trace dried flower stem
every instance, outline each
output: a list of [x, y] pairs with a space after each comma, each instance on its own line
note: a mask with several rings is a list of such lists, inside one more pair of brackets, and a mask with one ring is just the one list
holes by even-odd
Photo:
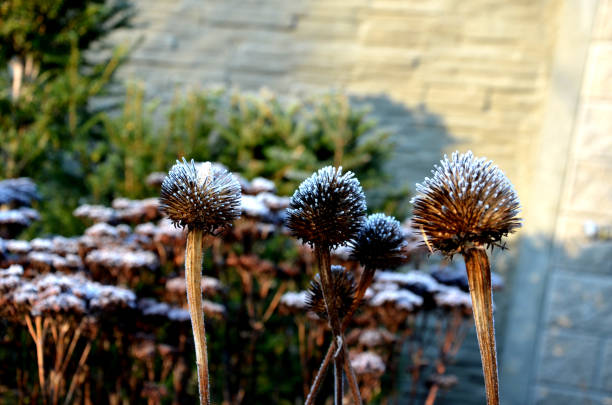
[[342, 377], [344, 358], [344, 347], [342, 344], [342, 336], [341, 325], [337, 309], [334, 305], [334, 287], [332, 282], [331, 267], [330, 249], [325, 247], [316, 246], [315, 251], [321, 279], [321, 284], [326, 308], [330, 325], [334, 339], [334, 345], [341, 345], [338, 349], [337, 353], [334, 357], [334, 368], [335, 382], [334, 386], [335, 392], [335, 405], [342, 405], [343, 387], [343, 381]]
[[313, 405], [322, 382], [325, 376], [330, 362], [333, 356], [334, 350], [334, 344], [332, 343], [329, 348], [316, 375], [305, 402], [305, 405]]
[[82, 353], [78, 363], [77, 370], [73, 376], [70, 384], [68, 392], [65, 399], [64, 404], [65, 405], [72, 403], [72, 399], [76, 386], [78, 378], [76, 377], [82, 372], [91, 349], [92, 341], [89, 341], [85, 347]]
[[35, 316], [35, 330], [32, 324], [31, 317], [27, 314], [25, 318], [29, 332], [33, 339], [36, 347], [39, 382], [41, 387], [41, 392], [43, 399], [43, 403], [47, 403], [45, 378], [44, 367], [44, 338], [46, 327], [42, 325], [42, 320], [40, 316]]
[[185, 270], [188, 304], [191, 320], [195, 344], [199, 391], [200, 395], [200, 403], [204, 405], [210, 404], [207, 350], [204, 319], [204, 313], [202, 303], [201, 277], [202, 265], [202, 230], [195, 228], [189, 230], [187, 236]]
[[[346, 355], [348, 351], [344, 342], [343, 332], [347, 327], [349, 322], [364, 296], [366, 291], [373, 279], [374, 271], [366, 268], [360, 279], [352, 305], [349, 311], [340, 324], [340, 336], [344, 345], [338, 351], [336, 334], [334, 334], [334, 341], [331, 342], [325, 357], [316, 375], [305, 403], [305, 405], [312, 404], [317, 394], [332, 357], [334, 358], [335, 386], [336, 399], [338, 395], [337, 387], [342, 387], [341, 375], [338, 371], [337, 365], [341, 360], [343, 365], [341, 369], [344, 369], [354, 400], [356, 404], [361, 404], [362, 402], [358, 386], [354, 372]], [[324, 290], [324, 297], [327, 307], [327, 302], [329, 302], [326, 298], [324, 276], [320, 261], [321, 283]], [[328, 313], [331, 325], [332, 316]], [[338, 356], [333, 355], [337, 350]], [[331, 266], [329, 266], [330, 272], [331, 274]], [[332, 324], [332, 332], [334, 331]]]
[[488, 405], [499, 405], [497, 364], [496, 357], [496, 348], [492, 302], [491, 275], [489, 261], [484, 247], [477, 247], [464, 250], [463, 255], [465, 260], [472, 303], [473, 311], [480, 351], [485, 382]]
[[[355, 373], [350, 363], [348, 356], [345, 356], [344, 366], [344, 370], [347, 377], [348, 384], [350, 388], [355, 404], [361, 405], [362, 401], [360, 392]], [[346, 347], [346, 343], [344, 343], [345, 347], [344, 346], [345, 353], [348, 353], [348, 348]]]
[[346, 330], [351, 320], [353, 315], [360, 305], [364, 297], [368, 287], [370, 286], [373, 280], [376, 269], [366, 266], [363, 271], [360, 278], [359, 283], [357, 287], [355, 292], [355, 296], [351, 307], [349, 311], [345, 316], [342, 322], [342, 331]]
[[[372, 282], [376, 270], [369, 267], [366, 267], [361, 275], [359, 283], [356, 289], [354, 300], [349, 312], [347, 313], [342, 321], [341, 328], [342, 333], [346, 330], [354, 313], [359, 306], [368, 288]], [[324, 377], [334, 352], [335, 343], [331, 342], [325, 357], [316, 375], [309, 395], [305, 405], [308, 405], [308, 398], [316, 396], [322, 380]], [[351, 379], [355, 375], [347, 358], [347, 362], [350, 373], [346, 371], [347, 377], [356, 403], [361, 404], [361, 399], [359, 390], [355, 391]], [[354, 383], [355, 387], [357, 385], [355, 381]]]

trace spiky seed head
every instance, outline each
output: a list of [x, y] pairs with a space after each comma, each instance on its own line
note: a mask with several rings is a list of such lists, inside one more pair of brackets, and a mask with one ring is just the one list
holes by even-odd
[[416, 185], [417, 194], [413, 199], [413, 227], [419, 232], [423, 233], [427, 244], [436, 250], [449, 255], [459, 252], [470, 246], [498, 246], [502, 238], [521, 226], [519, 199], [511, 183], [500, 169], [484, 158], [475, 158], [469, 150], [465, 155], [454, 151], [450, 160], [446, 155], [439, 166], [432, 170], [433, 178], [427, 178], [420, 184]]
[[241, 188], [239, 183], [233, 175], [224, 169], [213, 166], [210, 162], [195, 164], [193, 160], [189, 163], [183, 158], [182, 162], [178, 161], [171, 169], [162, 184], [160, 198], [160, 208], [169, 218], [175, 226], [183, 227], [187, 226], [191, 229], [199, 229], [210, 234], [216, 229], [227, 225], [240, 216], [241, 210]]
[[[342, 318], [349, 312], [355, 295], [355, 283], [352, 274], [345, 270], [344, 266], [331, 265], [331, 279], [334, 290], [334, 302], [332, 303], [338, 311], [338, 315]], [[322, 319], [328, 319], [321, 282], [319, 274], [311, 281], [310, 287], [307, 293], [305, 301], [307, 310], [314, 312]]]
[[366, 212], [365, 195], [359, 182], [352, 172], [342, 173], [342, 167], [337, 168], [328, 166], [319, 170], [301, 184], [292, 196], [287, 213], [287, 225], [293, 235], [305, 243], [333, 248], [344, 244], [355, 236], [359, 229]]
[[360, 262], [363, 266], [375, 269], [392, 269], [401, 265], [405, 260], [403, 248], [407, 245], [399, 222], [394, 217], [388, 216], [382, 213], [375, 213], [367, 217], [362, 226], [354, 241], [350, 242], [351, 248], [351, 257]]

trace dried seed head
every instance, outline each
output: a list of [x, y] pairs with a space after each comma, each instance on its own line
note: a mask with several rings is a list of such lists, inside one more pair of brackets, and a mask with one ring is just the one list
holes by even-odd
[[476, 159], [470, 151], [464, 154], [453, 153], [450, 160], [446, 157], [441, 161], [441, 165], [432, 170], [433, 177], [425, 179], [423, 183], [416, 185], [417, 194], [413, 199], [413, 227], [418, 231], [423, 232], [427, 244], [434, 249], [449, 255], [462, 251], [466, 247], [474, 245], [493, 246], [499, 244], [502, 238], [522, 225], [519, 216], [520, 204], [515, 190], [502, 171], [484, 158]]
[[[343, 266], [331, 265], [332, 283], [334, 290], [333, 296], [335, 301], [332, 303], [338, 311], [338, 315], [342, 318], [348, 313], [354, 300], [355, 288], [355, 283], [352, 274], [346, 271]], [[328, 319], [323, 293], [322, 287], [319, 274], [318, 273], [312, 281], [305, 300], [307, 310], [314, 312], [322, 319]]]
[[287, 225], [293, 235], [306, 243], [334, 248], [345, 243], [357, 234], [366, 211], [365, 197], [361, 185], [350, 170], [342, 175], [342, 169], [328, 166], [319, 170], [301, 184], [292, 196], [287, 213]]
[[240, 216], [241, 192], [240, 184], [231, 173], [223, 169], [213, 166], [208, 162], [196, 165], [193, 160], [189, 163], [183, 158], [182, 162], [178, 161], [171, 169], [162, 184], [160, 198], [160, 208], [176, 226], [200, 229], [205, 232], [211, 233], [216, 229], [226, 225]]
[[397, 267], [405, 261], [405, 257], [402, 250], [406, 245], [400, 223], [394, 218], [381, 213], [376, 213], [367, 217], [362, 226], [354, 241], [351, 242], [351, 257], [360, 262], [363, 266], [375, 269], [392, 269]]

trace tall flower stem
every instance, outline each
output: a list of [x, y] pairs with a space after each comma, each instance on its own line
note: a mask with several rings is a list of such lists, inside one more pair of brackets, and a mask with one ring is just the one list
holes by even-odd
[[[371, 284], [375, 273], [375, 269], [366, 266], [363, 271], [356, 289], [354, 299], [351, 307], [349, 311], [344, 317], [341, 324], [341, 334], [345, 331], [353, 315], [359, 306], [368, 288]], [[331, 342], [323, 361], [316, 375], [305, 405], [311, 404], [319, 389], [333, 355], [335, 347], [335, 343]], [[359, 391], [354, 389], [356, 382], [354, 378], [354, 373], [347, 358], [345, 368], [351, 372], [346, 372], [354, 399], [356, 403], [361, 404], [361, 399]]]
[[368, 287], [370, 286], [374, 277], [375, 271], [373, 268], [366, 266], [363, 271], [360, 278], [358, 285], [355, 291], [355, 296], [353, 302], [349, 311], [345, 316], [342, 322], [342, 331], [346, 330], [354, 314], [355, 313], [364, 297]]
[[497, 361], [496, 358], [496, 347], [492, 303], [491, 273], [489, 261], [484, 247], [475, 247], [464, 250], [463, 254], [465, 261], [470, 289], [473, 311], [480, 351], [485, 383], [488, 405], [499, 405]]
[[332, 359], [334, 351], [334, 346], [333, 341], [330, 345], [328, 350], [316, 375], [312, 385], [309, 393], [305, 401], [305, 405], [313, 405], [322, 382], [326, 374], [329, 364]]
[[338, 314], [338, 310], [335, 306], [336, 299], [334, 299], [335, 293], [332, 281], [331, 266], [330, 249], [325, 247], [316, 246], [315, 250], [319, 271], [324, 299], [330, 325], [334, 339], [334, 344], [337, 350], [334, 356], [335, 394], [335, 405], [342, 405], [343, 387], [343, 381], [342, 377], [344, 361], [344, 347], [342, 337], [341, 322]]
[[[347, 377], [348, 384], [355, 402], [355, 405], [361, 405], [362, 403], [360, 392], [355, 373], [350, 363], [350, 359], [345, 355], [344, 362], [344, 370]], [[348, 348], [346, 347], [346, 343], [344, 343], [344, 347], [345, 353], [348, 353]]]
[[210, 404], [209, 380], [208, 371], [207, 346], [205, 333], [204, 314], [202, 302], [201, 277], [202, 267], [202, 250], [203, 232], [198, 229], [189, 229], [187, 236], [185, 268], [186, 288], [187, 292], [188, 304], [191, 320], [194, 338], [200, 399], [200, 404], [205, 405]]

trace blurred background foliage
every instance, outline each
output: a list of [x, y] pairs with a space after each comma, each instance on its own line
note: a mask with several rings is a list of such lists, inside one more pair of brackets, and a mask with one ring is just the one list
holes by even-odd
[[[398, 208], [406, 206], [407, 190], [376, 190], [387, 178], [384, 167], [393, 149], [389, 133], [379, 129], [363, 107], [355, 107], [344, 94], [327, 94], [302, 100], [285, 100], [265, 91], [258, 94], [245, 94], [236, 90], [210, 89], [178, 94], [169, 106], [148, 100], [141, 87], [135, 83], [116, 86], [114, 74], [129, 54], [129, 49], [105, 49], [103, 39], [116, 28], [128, 26], [133, 12], [126, 2], [21, 1], [11, 0], [0, 5], [0, 40], [4, 43], [0, 56], [3, 68], [0, 74], [0, 172], [6, 177], [30, 176], [40, 185], [43, 198], [41, 210], [44, 219], [29, 231], [31, 235], [56, 232], [59, 228], [66, 235], [82, 232], [82, 225], [73, 219], [71, 212], [80, 203], [107, 203], [116, 196], [137, 198], [155, 195], [156, 191], [146, 186], [145, 177], [153, 171], [164, 171], [179, 157], [220, 162], [249, 179], [260, 176], [274, 180], [281, 194], [289, 195], [303, 179], [318, 168], [329, 164], [340, 165], [355, 172], [371, 196], [370, 206], [403, 217], [407, 214]], [[123, 87], [119, 95], [111, 90]]]
[[[370, 207], [405, 217], [407, 190], [375, 189], [388, 179], [384, 166], [393, 150], [389, 132], [381, 131], [368, 116], [367, 108], [353, 106], [344, 94], [326, 94], [301, 100], [286, 100], [264, 91], [259, 94], [244, 94], [236, 90], [208, 89], [177, 95], [170, 106], [162, 106], [157, 100], [149, 101], [138, 83], [112, 87], [117, 69], [130, 53], [125, 48], [107, 49], [103, 39], [115, 29], [129, 26], [133, 11], [125, 1], [31, 1], [9, 0], [0, 5], [0, 40], [3, 44], [0, 54], [0, 137], [0, 172], [7, 178], [25, 176], [33, 178], [41, 187], [43, 219], [30, 233], [49, 233], [61, 229], [66, 235], [82, 232], [82, 224], [75, 221], [70, 213], [80, 202], [106, 203], [118, 195], [136, 198], [154, 195], [155, 191], [146, 187], [145, 176], [153, 171], [164, 171], [178, 158], [183, 156], [197, 160], [218, 161], [249, 179], [260, 176], [274, 180], [281, 194], [289, 195], [303, 179], [318, 168], [329, 164], [340, 165], [355, 172], [371, 197]], [[123, 87], [120, 94], [111, 90]]]

